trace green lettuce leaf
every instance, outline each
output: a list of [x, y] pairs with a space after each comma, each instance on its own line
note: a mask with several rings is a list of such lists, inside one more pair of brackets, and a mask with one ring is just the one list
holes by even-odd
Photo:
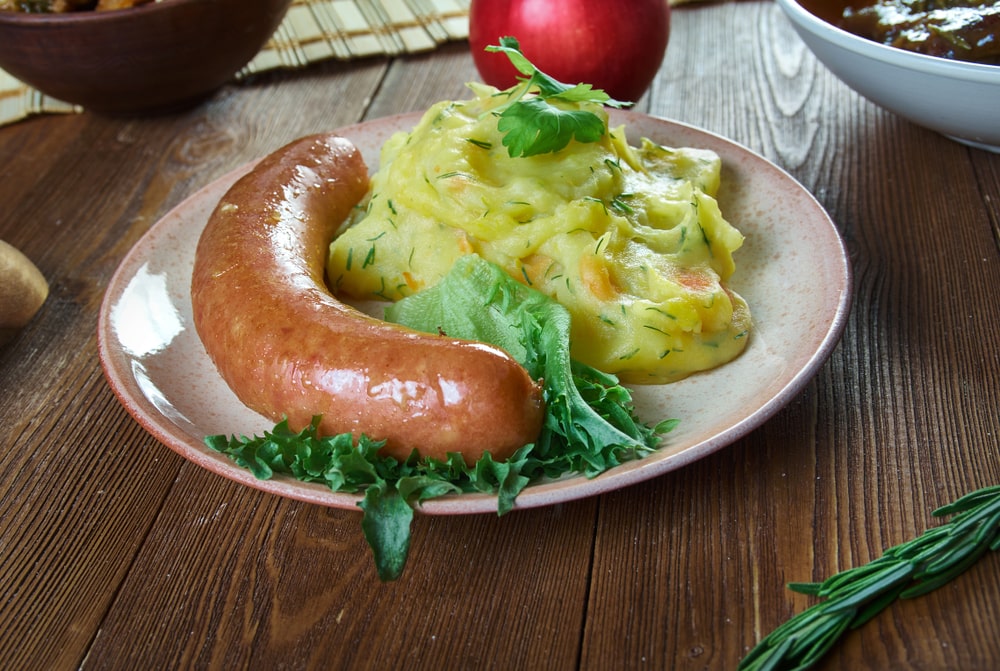
[[497, 266], [471, 254], [458, 260], [446, 277], [434, 287], [401, 300], [386, 309], [386, 319], [423, 331], [486, 342], [499, 346], [525, 367], [533, 379], [544, 379], [547, 413], [543, 431], [528, 458], [528, 477], [538, 476], [542, 470], [551, 477], [577, 471], [592, 477], [622, 462], [656, 449], [659, 434], [673, 427], [670, 422], [651, 428], [641, 423], [633, 413], [631, 393], [613, 376], [574, 361], [569, 357], [570, 315], [566, 308], [546, 295], [520, 283]]

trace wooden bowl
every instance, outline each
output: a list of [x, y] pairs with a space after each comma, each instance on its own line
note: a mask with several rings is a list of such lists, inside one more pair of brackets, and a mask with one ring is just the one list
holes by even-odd
[[100, 113], [126, 115], [168, 111], [191, 106], [208, 97], [231, 78], [259, 52], [281, 21], [292, 0], [165, 0], [128, 9], [51, 14], [34, 14], [0, 11], [0, 68], [48, 96]]

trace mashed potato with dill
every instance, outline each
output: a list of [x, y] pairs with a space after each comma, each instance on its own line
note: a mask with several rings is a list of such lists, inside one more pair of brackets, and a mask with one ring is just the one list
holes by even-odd
[[[663, 383], [718, 366], [736, 357], [747, 343], [751, 320], [746, 302], [725, 285], [735, 270], [733, 256], [744, 236], [725, 220], [714, 197], [720, 186], [720, 158], [708, 150], [663, 147], [643, 138], [639, 147], [627, 144], [624, 127], [611, 129], [598, 143], [573, 142], [558, 152], [528, 157], [509, 157], [491, 110], [503, 101], [494, 88], [472, 84], [473, 100], [441, 102], [430, 108], [412, 132], [395, 134], [383, 147], [380, 168], [373, 177], [369, 199], [330, 246], [327, 270], [330, 286], [339, 294], [361, 299], [396, 300], [438, 283], [460, 256], [474, 253], [501, 266], [514, 277], [560, 301], [572, 314], [571, 349], [574, 358], [633, 383]], [[607, 119], [605, 109], [588, 103], [584, 107]]]

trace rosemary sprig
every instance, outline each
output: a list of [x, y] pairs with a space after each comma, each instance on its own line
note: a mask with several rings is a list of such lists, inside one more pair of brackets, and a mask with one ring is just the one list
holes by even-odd
[[914, 539], [886, 550], [881, 557], [865, 565], [843, 571], [819, 583], [790, 583], [788, 589], [825, 599], [788, 620], [759, 642], [739, 664], [739, 671], [778, 671], [807, 669], [817, 663], [832, 647], [846, 630], [859, 627], [899, 598], [911, 598], [925, 594], [945, 584], [969, 568], [988, 550], [997, 551], [1000, 547], [1000, 486], [991, 486], [970, 493], [932, 512], [934, 516], [956, 515], [949, 523], [928, 530]]

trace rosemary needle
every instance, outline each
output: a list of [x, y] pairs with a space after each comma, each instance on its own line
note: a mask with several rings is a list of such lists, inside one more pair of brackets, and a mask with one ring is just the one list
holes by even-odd
[[934, 516], [955, 515], [948, 523], [926, 531], [919, 537], [886, 550], [882, 556], [865, 565], [840, 572], [819, 583], [790, 583], [788, 589], [825, 599], [786, 621], [758, 643], [744, 658], [738, 667], [739, 671], [779, 671], [807, 669], [817, 663], [847, 630], [859, 627], [899, 598], [910, 598], [925, 594], [947, 583], [971, 566], [987, 551], [1000, 549], [1000, 486], [991, 486], [972, 492], [932, 512]]

